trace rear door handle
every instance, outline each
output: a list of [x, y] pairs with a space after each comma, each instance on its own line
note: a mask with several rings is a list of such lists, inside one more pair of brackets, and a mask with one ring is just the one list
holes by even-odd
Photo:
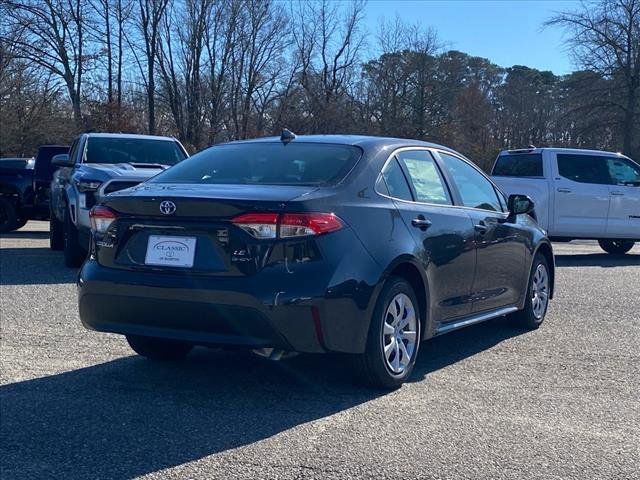
[[567, 188], [558, 188], [557, 191], [561, 193], [571, 193], [571, 189]]
[[411, 225], [422, 230], [426, 230], [427, 228], [431, 226], [432, 222], [424, 218], [424, 216], [420, 215], [419, 216], [411, 220]]
[[613, 196], [624, 196], [625, 194], [623, 192], [617, 191], [612, 191], [611, 194]]

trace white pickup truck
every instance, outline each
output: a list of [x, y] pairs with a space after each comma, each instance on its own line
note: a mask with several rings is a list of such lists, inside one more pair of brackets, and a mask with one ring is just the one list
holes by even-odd
[[554, 148], [533, 148], [503, 151], [497, 157], [492, 172], [492, 179], [508, 194], [527, 194], [536, 204], [535, 214], [540, 225], [547, 230], [548, 236], [557, 241], [569, 241], [575, 239], [587, 239], [598, 240], [601, 247], [608, 253], [620, 254], [627, 253], [640, 238], [640, 165], [622, 154], [600, 151]]

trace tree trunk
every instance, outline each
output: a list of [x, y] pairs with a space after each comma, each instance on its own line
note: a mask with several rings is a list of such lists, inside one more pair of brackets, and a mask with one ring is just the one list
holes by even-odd
[[625, 114], [623, 128], [623, 153], [628, 156], [632, 156], [635, 154], [634, 149], [634, 139], [637, 104], [637, 98], [638, 86], [630, 86], [627, 96], [627, 105], [625, 110]]

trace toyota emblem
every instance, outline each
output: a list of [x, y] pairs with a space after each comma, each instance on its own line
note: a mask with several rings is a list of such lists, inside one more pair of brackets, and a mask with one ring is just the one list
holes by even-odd
[[159, 208], [161, 213], [165, 215], [170, 215], [176, 212], [176, 206], [174, 202], [165, 200], [161, 202]]

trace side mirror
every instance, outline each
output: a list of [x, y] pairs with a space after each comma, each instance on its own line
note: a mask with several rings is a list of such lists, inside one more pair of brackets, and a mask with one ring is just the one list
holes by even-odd
[[535, 206], [533, 201], [526, 195], [519, 194], [509, 195], [508, 202], [508, 208], [510, 215], [514, 216], [522, 214], [528, 214], [533, 212]]
[[52, 158], [51, 164], [55, 166], [62, 167], [70, 167], [74, 166], [74, 163], [70, 158], [68, 154], [58, 154], [53, 157]]

